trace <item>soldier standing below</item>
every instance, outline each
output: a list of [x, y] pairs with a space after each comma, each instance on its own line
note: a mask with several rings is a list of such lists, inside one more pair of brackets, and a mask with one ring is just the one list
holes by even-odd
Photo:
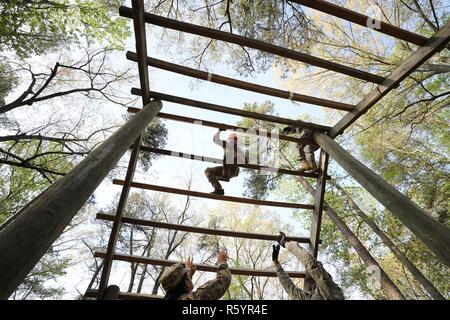
[[[293, 241], [286, 241], [286, 237], [284, 233], [280, 232], [280, 236], [279, 245], [273, 245], [273, 251], [272, 258], [277, 274], [279, 280], [282, 286], [287, 293], [290, 299], [295, 300], [344, 300], [344, 296], [342, 291], [338, 285], [333, 280], [331, 276], [323, 267], [322, 263], [317, 261], [311, 254], [299, 246], [297, 242]], [[306, 273], [310, 276], [315, 283], [311, 291], [305, 291], [296, 286], [282, 267], [278, 260], [280, 245], [288, 249], [294, 256], [298, 258], [305, 268]]]
[[245, 155], [243, 151], [238, 147], [237, 135], [235, 132], [231, 132], [226, 140], [220, 139], [220, 133], [225, 129], [219, 129], [215, 135], [213, 141], [218, 145], [223, 148], [224, 152], [223, 162], [223, 166], [210, 167], [205, 170], [205, 174], [211, 184], [214, 188], [213, 194], [224, 195], [224, 191], [219, 181], [229, 181], [230, 179], [239, 175], [239, 170], [238, 161], [245, 161]]
[[226, 252], [223, 250], [218, 253], [217, 260], [218, 269], [216, 279], [211, 280], [202, 285], [194, 292], [192, 278], [196, 270], [194, 263], [189, 257], [184, 264], [178, 263], [166, 268], [159, 281], [166, 293], [164, 299], [169, 300], [217, 300], [221, 298], [226, 291], [227, 291], [231, 281], [231, 274], [228, 268], [227, 261], [228, 258]]
[[[299, 170], [300, 172], [313, 173], [318, 170], [315, 160], [314, 156], [314, 152], [320, 147], [311, 145], [298, 144], [300, 166]], [[299, 133], [299, 139], [304, 139], [313, 140], [313, 131], [310, 129], [298, 127], [299, 128], [290, 127], [286, 127], [282, 130], [284, 134]]]

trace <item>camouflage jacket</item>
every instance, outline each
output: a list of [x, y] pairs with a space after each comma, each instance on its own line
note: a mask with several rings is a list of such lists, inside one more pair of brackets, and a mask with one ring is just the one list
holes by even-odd
[[299, 138], [304, 139], [302, 138], [309, 139], [313, 140], [313, 131], [310, 129], [305, 128], [301, 127], [297, 127], [296, 129], [295, 127], [296, 132], [299, 134]]
[[289, 276], [284, 270], [279, 263], [276, 270], [278, 278], [283, 288], [288, 295], [291, 300], [323, 300], [321, 296], [315, 291], [311, 292], [303, 290], [296, 286]]
[[227, 264], [220, 264], [218, 268], [217, 275], [215, 279], [208, 281], [196, 290], [190, 293], [180, 296], [177, 300], [217, 300], [221, 298], [227, 290], [230, 284], [231, 280], [231, 274], [228, 268]]
[[277, 275], [281, 284], [291, 299], [298, 300], [343, 300], [344, 296], [342, 291], [339, 287], [333, 280], [331, 276], [323, 267], [322, 263], [318, 261], [308, 252], [302, 248], [295, 242], [290, 241], [292, 242], [286, 242], [286, 247], [293, 255], [297, 257], [304, 266], [306, 271], [314, 280], [316, 284], [316, 288], [312, 291], [306, 291], [299, 288], [295, 285], [288, 275], [278, 263], [277, 267]]

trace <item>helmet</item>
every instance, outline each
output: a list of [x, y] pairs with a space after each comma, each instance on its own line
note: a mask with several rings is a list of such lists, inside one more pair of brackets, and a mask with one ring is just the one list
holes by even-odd
[[184, 265], [180, 263], [178, 263], [168, 267], [167, 267], [159, 280], [163, 288], [166, 292], [169, 291], [177, 286], [183, 278], [186, 273], [187, 273], [188, 269], [184, 267]]

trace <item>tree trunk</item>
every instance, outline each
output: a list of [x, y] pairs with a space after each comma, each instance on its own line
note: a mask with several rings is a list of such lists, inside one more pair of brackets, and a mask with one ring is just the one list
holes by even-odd
[[[154, 243], [154, 241], [156, 230], [155, 228], [152, 228], [152, 232], [150, 237], [149, 238], [147, 247], [145, 250], [145, 256], [148, 257], [150, 256], [150, 253]], [[147, 270], [147, 265], [143, 265], [141, 274], [139, 282], [137, 289], [137, 293], [140, 293], [142, 289], [143, 283], [144, 282]]]
[[[133, 288], [136, 274], [136, 272], [138, 268], [138, 264], [136, 263], [131, 263], [130, 266], [131, 271], [130, 274], [129, 286], [128, 287], [127, 292], [131, 293]], [[134, 232], [134, 228], [132, 225], [130, 229], [129, 248], [129, 255], [133, 256], [133, 244]]]
[[131, 293], [133, 289], [134, 285], [134, 283], [138, 267], [139, 267], [139, 264], [137, 263], [131, 263], [131, 267], [130, 265], [131, 271], [130, 280], [127, 292]]
[[147, 271], [147, 265], [143, 265], [137, 289], [137, 293], [141, 293], [142, 288], [144, 280], [145, 280], [145, 276]]
[[445, 297], [440, 294], [440, 293], [433, 285], [414, 265], [399, 249], [387, 235], [377, 225], [372, 219], [367, 216], [351, 198], [345, 191], [342, 187], [335, 183], [333, 184], [339, 192], [348, 202], [353, 210], [372, 230], [392, 252], [397, 258], [408, 270], [413, 276], [417, 280], [433, 299], [438, 300], [445, 300]]
[[162, 267], [159, 272], [158, 275], [155, 280], [154, 286], [152, 292], [152, 294], [156, 295], [158, 291], [160, 284], [159, 280], [163, 273], [165, 269], [165, 267]]

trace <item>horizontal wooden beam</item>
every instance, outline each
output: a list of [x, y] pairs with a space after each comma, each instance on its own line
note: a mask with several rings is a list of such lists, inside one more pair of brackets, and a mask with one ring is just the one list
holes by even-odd
[[425, 45], [419, 48], [387, 77], [385, 81], [378, 86], [359, 103], [354, 110], [345, 115], [328, 133], [331, 138], [334, 138], [342, 133], [352, 124], [370, 109], [374, 105], [391, 91], [398, 86], [398, 84], [417, 69], [422, 64], [432, 57], [435, 53], [441, 51], [449, 43], [450, 37], [450, 20], [445, 26], [434, 35], [431, 39], [427, 41]]
[[[182, 195], [203, 198], [225, 201], [232, 202], [250, 204], [265, 206], [282, 207], [286, 208], [307, 209], [314, 209], [314, 205], [280, 202], [272, 201], [243, 198], [231, 196], [224, 196], [194, 191], [161, 186], [146, 184], [144, 183], [132, 182], [131, 187], [149, 190]], [[123, 185], [124, 180], [114, 179], [113, 184], [119, 185]]]
[[[229, 114], [249, 118], [292, 126], [300, 126], [305, 128], [309, 128], [313, 130], [328, 131], [330, 127], [312, 123], [306, 122], [299, 120], [295, 120], [257, 113], [234, 108], [227, 107], [215, 104], [180, 97], [152, 91], [150, 91], [150, 96], [154, 99], [180, 104], [197, 108]], [[141, 90], [137, 88], [132, 88], [131, 93], [135, 95], [141, 95]]]
[[[157, 116], [158, 118], [180, 122], [186, 123], [197, 124], [204, 126], [221, 129], [229, 130], [242, 131], [247, 134], [251, 134], [265, 136], [269, 138], [273, 138], [293, 142], [299, 144], [308, 144], [318, 146], [312, 139], [300, 139], [293, 136], [273, 134], [264, 130], [255, 129], [220, 123], [199, 119], [170, 114], [160, 112]], [[132, 113], [136, 113], [141, 109], [132, 107], [128, 107], [128, 112]]]
[[[140, 152], [148, 152], [180, 158], [205, 162], [214, 163], [218, 165], [223, 165], [223, 159], [203, 156], [193, 154], [185, 153], [169, 150], [153, 148], [141, 145]], [[249, 164], [238, 164], [239, 167], [256, 170], [265, 170], [272, 173], [277, 174], [282, 174], [315, 178], [319, 177], [317, 173], [308, 173], [278, 168], [271, 168], [257, 165]], [[327, 179], [330, 179], [330, 176], [327, 176]]]
[[[122, 254], [114, 254], [114, 260], [130, 262], [152, 265], [167, 266], [165, 267], [182, 262], [169, 260], [156, 259], [139, 256], [128, 255]], [[251, 269], [229, 268], [231, 274], [236, 275], [249, 276], [272, 277], [277, 277], [276, 273], [275, 271], [261, 270]], [[217, 273], [217, 266], [201, 264], [196, 264], [196, 269], [200, 271], [212, 272]], [[287, 272], [291, 278], [304, 278], [305, 274], [304, 272]], [[95, 252], [94, 255], [97, 258], [104, 258], [105, 254], [104, 252]]]
[[359, 13], [329, 2], [321, 0], [287, 0], [322, 12], [351, 22], [374, 30], [387, 35], [421, 46], [425, 44], [427, 40], [427, 38], [412, 32], [408, 31], [387, 23], [383, 22]]
[[[340, 73], [363, 80], [376, 83], [384, 82], [384, 78], [367, 72], [342, 65], [317, 57], [316, 57], [290, 49], [281, 47], [276, 45], [234, 34], [210, 28], [184, 22], [148, 13], [145, 13], [145, 22], [162, 27], [206, 37], [255, 49], [298, 61]], [[132, 18], [131, 8], [121, 6], [118, 11], [122, 17]]]
[[[247, 82], [203, 71], [153, 58], [147, 57], [147, 61], [148, 65], [157, 68], [180, 74], [198, 79], [209, 81], [215, 83], [224, 85], [249, 91], [286, 99], [339, 110], [350, 111], [356, 106], [353, 105], [315, 97], [300, 94]], [[129, 60], [137, 62], [137, 54], [133, 52], [127, 52], [126, 56]]]
[[[165, 296], [158, 295], [154, 295], [148, 294], [138, 293], [120, 292], [118, 298], [120, 300], [163, 300]], [[98, 294], [98, 290], [92, 289], [86, 291], [84, 297], [87, 298], [96, 298]]]
[[[129, 224], [136, 225], [173, 230], [203, 234], [229, 237], [250, 239], [259, 240], [276, 241], [279, 239], [279, 235], [260, 234], [235, 231], [212, 229], [167, 223], [155, 221], [148, 220], [123, 217], [121, 222]], [[287, 241], [295, 241], [301, 243], [309, 243], [309, 237], [287, 237]], [[113, 221], [114, 216], [109, 214], [97, 213], [96, 218], [102, 220], [109, 221]]]

